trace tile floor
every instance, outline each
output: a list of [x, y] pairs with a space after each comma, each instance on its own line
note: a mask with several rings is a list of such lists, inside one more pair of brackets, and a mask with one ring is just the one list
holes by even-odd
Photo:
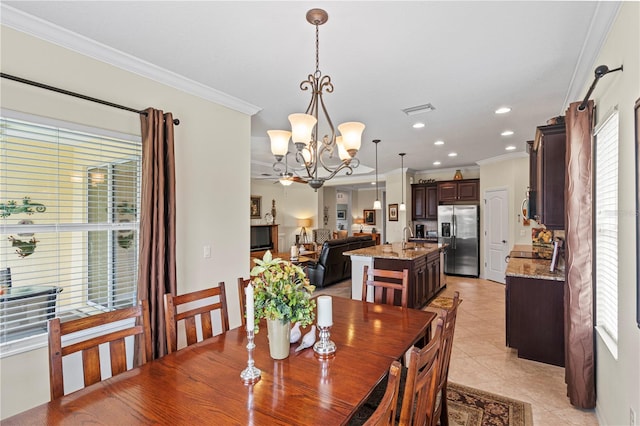
[[[447, 276], [447, 287], [440, 295], [452, 296], [454, 291], [459, 291], [463, 300], [458, 313], [449, 376], [450, 381], [532, 403], [534, 426], [578, 425], [583, 426], [599, 425], [594, 410], [579, 410], [570, 405], [566, 396], [566, 386], [564, 382], [564, 368], [518, 358], [515, 351], [505, 346], [505, 328], [504, 285], [486, 280]], [[347, 281], [325, 289], [319, 289], [316, 293], [347, 297], [350, 293], [351, 281]]]

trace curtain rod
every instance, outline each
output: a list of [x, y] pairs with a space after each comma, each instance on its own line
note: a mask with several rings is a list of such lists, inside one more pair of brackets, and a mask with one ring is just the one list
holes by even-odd
[[578, 108], [578, 111], [582, 111], [586, 108], [589, 98], [595, 87], [600, 78], [607, 74], [611, 72], [619, 71], [623, 71], [623, 67], [622, 65], [618, 68], [610, 70], [606, 65], [601, 65], [596, 68], [594, 72], [595, 78], [584, 99]]
[[[4, 78], [25, 84], [52, 91], [74, 97], [93, 102], [119, 109], [128, 111], [147, 116], [148, 115], [146, 111], [132, 108], [96, 98], [59, 88], [19, 77], [4, 73], [0, 73], [0, 77]], [[179, 125], [181, 121], [177, 118], [173, 118], [173, 122], [175, 125]]]

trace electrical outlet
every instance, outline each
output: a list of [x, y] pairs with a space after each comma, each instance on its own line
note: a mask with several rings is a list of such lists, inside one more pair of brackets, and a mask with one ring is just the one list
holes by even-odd
[[206, 258], [211, 258], [211, 246], [207, 245], [206, 244], [203, 248], [203, 257]]
[[630, 407], [630, 426], [634, 426], [636, 425], [636, 421], [635, 412], [632, 407], [631, 409]]

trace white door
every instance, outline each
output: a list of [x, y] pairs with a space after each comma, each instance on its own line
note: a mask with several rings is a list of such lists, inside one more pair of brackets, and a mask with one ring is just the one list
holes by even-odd
[[505, 189], [494, 189], [485, 191], [484, 228], [485, 254], [484, 271], [484, 275], [486, 279], [505, 284], [506, 258], [510, 251], [510, 246], [508, 240], [509, 219], [508, 212], [508, 191]]

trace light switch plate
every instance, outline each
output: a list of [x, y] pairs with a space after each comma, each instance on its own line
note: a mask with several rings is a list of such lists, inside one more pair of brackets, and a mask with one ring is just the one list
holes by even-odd
[[211, 246], [209, 245], [205, 245], [203, 248], [203, 257], [206, 258], [211, 258]]

